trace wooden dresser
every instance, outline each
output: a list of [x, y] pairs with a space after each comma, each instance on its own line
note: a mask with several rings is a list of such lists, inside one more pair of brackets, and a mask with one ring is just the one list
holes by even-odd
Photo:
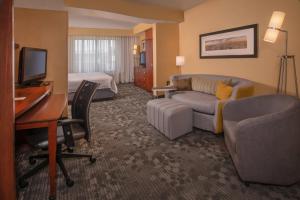
[[153, 84], [153, 36], [152, 29], [150, 29], [145, 31], [145, 43], [146, 49], [145, 47], [146, 59], [146, 65], [144, 66], [136, 66], [134, 69], [134, 84], [139, 87], [149, 92], [152, 92]]

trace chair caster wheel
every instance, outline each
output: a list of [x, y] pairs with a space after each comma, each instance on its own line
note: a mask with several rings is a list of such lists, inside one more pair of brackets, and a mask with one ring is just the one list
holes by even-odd
[[68, 153], [73, 153], [75, 151], [73, 149], [69, 148], [67, 148]]
[[24, 188], [28, 186], [28, 182], [24, 180], [19, 180], [19, 183], [18, 184], [20, 188]]
[[50, 195], [49, 200], [55, 200], [57, 198], [55, 196], [51, 196]]
[[67, 180], [66, 178], [66, 184], [68, 187], [72, 187], [74, 185], [74, 181], [68, 178]]
[[90, 157], [90, 161], [91, 163], [95, 163], [96, 162], [96, 158]]
[[36, 160], [32, 158], [29, 158], [29, 162], [31, 166], [32, 165], [36, 164]]

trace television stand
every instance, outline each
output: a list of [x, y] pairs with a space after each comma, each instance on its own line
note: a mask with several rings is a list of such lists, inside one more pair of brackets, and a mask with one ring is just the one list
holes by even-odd
[[28, 86], [31, 87], [38, 87], [42, 85], [43, 83], [43, 81], [36, 81], [29, 83]]
[[21, 88], [34, 87], [48, 86], [50, 83], [49, 81], [35, 81], [30, 83], [22, 85], [17, 85], [17, 88]]

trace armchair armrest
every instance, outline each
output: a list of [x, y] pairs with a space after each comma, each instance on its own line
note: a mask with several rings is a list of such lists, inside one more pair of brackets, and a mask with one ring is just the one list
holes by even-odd
[[[278, 112], [244, 120], [238, 123], [236, 131], [237, 131], [236, 138], [236, 151], [240, 158], [243, 159], [244, 167], [256, 167], [251, 164], [255, 160], [257, 166], [260, 162], [262, 167], [269, 167], [266, 165], [280, 165], [298, 160], [299, 155], [300, 127], [299, 119], [300, 115], [300, 108], [296, 109], [290, 109], [283, 112]], [[299, 161], [296, 166], [300, 167]]]
[[75, 123], [79, 124], [83, 124], [84, 122], [84, 120], [78, 119], [62, 119], [64, 120], [60, 120], [58, 121], [59, 125], [65, 126], [66, 125], [77, 124]]
[[252, 98], [252, 97], [239, 100], [233, 100], [228, 102], [224, 107], [223, 112], [223, 116], [224, 120], [233, 121], [241, 121], [245, 119], [260, 116], [264, 113], [264, 109], [262, 109], [261, 99], [265, 98], [263, 96], [261, 97], [255, 97], [255, 99]]
[[64, 136], [65, 140], [65, 143], [68, 148], [73, 148], [75, 146], [74, 137], [73, 139], [73, 134], [71, 126], [73, 124], [83, 124], [84, 122], [83, 120], [79, 119], [67, 119], [63, 120], [59, 120], [58, 122], [60, 126], [62, 126]]
[[224, 132], [223, 131], [223, 109], [225, 105], [231, 101], [233, 100], [229, 99], [226, 99], [228, 100], [219, 100], [216, 102], [215, 109], [214, 121], [212, 122], [214, 122], [214, 126], [215, 132], [216, 134]]

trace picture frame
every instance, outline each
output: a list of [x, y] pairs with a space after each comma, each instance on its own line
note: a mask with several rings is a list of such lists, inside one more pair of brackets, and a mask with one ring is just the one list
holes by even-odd
[[226, 58], [258, 58], [258, 42], [257, 38], [258, 32], [258, 24], [252, 24], [250, 25], [229, 29], [208, 33], [202, 34], [199, 36], [200, 56], [201, 59]]

